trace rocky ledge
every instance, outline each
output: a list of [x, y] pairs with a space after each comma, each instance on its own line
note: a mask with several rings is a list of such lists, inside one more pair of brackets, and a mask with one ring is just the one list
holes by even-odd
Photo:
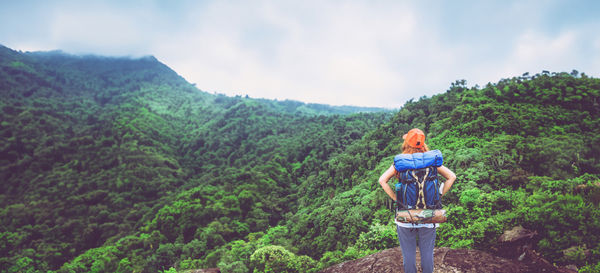
[[[554, 266], [542, 258], [533, 251], [527, 251], [522, 261], [500, 257], [479, 250], [465, 249], [435, 248], [434, 253], [434, 259], [435, 267], [434, 272], [439, 273], [452, 273], [463, 272], [468, 273], [495, 272], [499, 273], [534, 272], [555, 272], [574, 273], [578, 271], [570, 268], [559, 268]], [[355, 260], [342, 263], [320, 271], [322, 273], [344, 273], [348, 272], [363, 273], [387, 273], [404, 272], [402, 264], [402, 255], [400, 247], [389, 249]], [[420, 257], [417, 253], [417, 264], [420, 265]]]

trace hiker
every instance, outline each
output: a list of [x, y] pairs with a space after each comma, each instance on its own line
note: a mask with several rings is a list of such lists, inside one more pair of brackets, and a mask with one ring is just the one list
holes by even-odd
[[[416, 253], [417, 237], [419, 246], [421, 258], [421, 266], [424, 273], [433, 272], [434, 264], [433, 254], [436, 235], [435, 223], [406, 223], [396, 221], [397, 227], [397, 233], [403, 256], [404, 272], [408, 273], [417, 272], [416, 265]], [[403, 156], [406, 157], [410, 154], [425, 153], [430, 151], [428, 147], [425, 143], [425, 134], [419, 129], [416, 128], [411, 130], [403, 136], [402, 154], [395, 157]], [[388, 180], [394, 177], [400, 179], [400, 174], [396, 169], [396, 161], [391, 167], [384, 172], [379, 179], [380, 184], [384, 190], [394, 201], [398, 202], [396, 194], [388, 184]], [[438, 173], [442, 175], [446, 180], [441, 191], [442, 196], [449, 191], [457, 176], [449, 169], [441, 164], [441, 152], [436, 151], [439, 155], [439, 166], [435, 165]]]

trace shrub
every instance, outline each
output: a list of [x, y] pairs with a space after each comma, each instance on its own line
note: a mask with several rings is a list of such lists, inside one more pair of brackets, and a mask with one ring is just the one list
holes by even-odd
[[277, 246], [269, 245], [258, 249], [251, 255], [250, 260], [251, 269], [256, 273], [263, 272], [280, 272], [282, 273], [309, 272], [314, 270], [316, 263], [309, 256], [297, 256], [283, 247], [281, 246]]

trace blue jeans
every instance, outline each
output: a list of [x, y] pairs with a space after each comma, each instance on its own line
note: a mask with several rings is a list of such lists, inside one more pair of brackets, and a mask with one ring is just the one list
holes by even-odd
[[436, 235], [436, 228], [406, 228], [397, 226], [397, 232], [400, 245], [402, 250], [404, 270], [405, 273], [417, 273], [416, 262], [416, 250], [417, 238], [418, 236], [418, 241], [421, 258], [421, 266], [423, 270], [423, 273], [429, 273], [433, 272], [434, 262], [433, 254]]

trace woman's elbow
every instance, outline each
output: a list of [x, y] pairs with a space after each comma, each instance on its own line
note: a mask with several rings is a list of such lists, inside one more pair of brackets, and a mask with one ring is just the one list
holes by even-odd
[[457, 176], [453, 173], [451, 173], [447, 179], [447, 182], [454, 183], [454, 182], [457, 178]]

